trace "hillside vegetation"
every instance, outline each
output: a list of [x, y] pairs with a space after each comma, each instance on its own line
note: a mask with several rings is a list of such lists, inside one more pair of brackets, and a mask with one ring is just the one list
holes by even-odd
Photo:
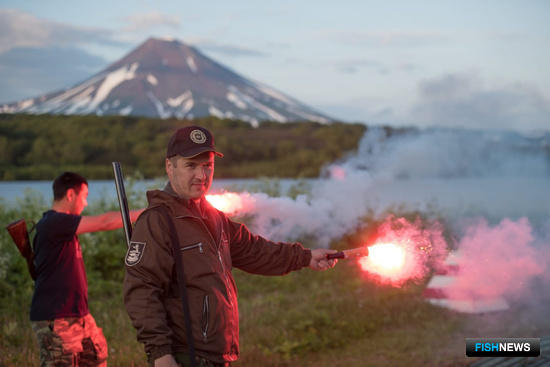
[[176, 129], [193, 123], [211, 129], [215, 137], [216, 146], [225, 156], [216, 166], [216, 178], [277, 177], [317, 177], [323, 165], [343, 157], [347, 152], [355, 150], [361, 137], [367, 128], [361, 124], [335, 123], [326, 125], [310, 122], [294, 122], [285, 124], [270, 122], [263, 122], [259, 128], [253, 128], [247, 122], [210, 117], [192, 120], [160, 119], [124, 116], [80, 116], [0, 114], [0, 180], [50, 180], [66, 169], [76, 171], [91, 179], [112, 179], [111, 161], [120, 161], [126, 173], [133, 174], [139, 173], [148, 179], [164, 175], [164, 160], [167, 141]]

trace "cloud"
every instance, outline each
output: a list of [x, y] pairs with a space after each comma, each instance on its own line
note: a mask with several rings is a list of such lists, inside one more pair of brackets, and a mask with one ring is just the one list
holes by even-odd
[[254, 49], [238, 46], [227, 44], [220, 44], [216, 42], [212, 41], [199, 41], [197, 42], [193, 42], [193, 45], [202, 50], [225, 55], [228, 56], [234, 56], [257, 57], [265, 57], [269, 55], [265, 52]]
[[376, 32], [354, 31], [331, 31], [328, 35], [324, 34], [321, 38], [331, 40], [340, 44], [367, 46], [407, 47], [412, 47], [439, 44], [445, 43], [448, 39], [448, 37], [436, 31], [382, 31]]
[[125, 46], [126, 44], [116, 39], [113, 31], [100, 28], [94, 28], [78, 27], [49, 20], [39, 18], [31, 14], [14, 9], [0, 9], [0, 53], [7, 51], [14, 48], [29, 47], [51, 47], [53, 46], [64, 47], [93, 43], [116, 46]]
[[269, 41], [265, 45], [269, 48], [276, 48], [282, 50], [287, 50], [292, 49], [292, 45], [290, 43], [286, 42], [279, 42]]
[[168, 27], [173, 29], [177, 29], [181, 26], [181, 22], [178, 17], [170, 15], [163, 14], [159, 12], [149, 12], [147, 13], [137, 14], [123, 18], [127, 25], [124, 29], [124, 31], [130, 31], [128, 32], [137, 31], [148, 30], [152, 28], [160, 26], [164, 27]]
[[411, 63], [403, 63], [395, 65], [389, 65], [376, 60], [357, 58], [353, 58], [351, 59], [344, 59], [336, 61], [332, 63], [337, 71], [347, 74], [354, 74], [366, 69], [372, 69], [380, 74], [385, 75], [394, 72], [415, 72], [420, 68], [416, 65]]
[[382, 63], [374, 60], [362, 59], [347, 59], [335, 62], [335, 66], [337, 70], [343, 73], [348, 74], [354, 74], [365, 68], [374, 69], [381, 74], [387, 74], [389, 71], [388, 67]]
[[335, 68], [338, 71], [345, 74], [356, 74], [363, 70], [373, 70], [380, 74], [385, 75], [395, 72], [413, 73], [422, 68], [415, 64], [406, 62], [402, 63], [390, 64], [371, 59], [359, 58], [349, 58], [347, 59], [343, 59], [331, 62], [331, 66]]
[[518, 43], [526, 42], [531, 40], [532, 38], [533, 37], [524, 33], [512, 32], [493, 32], [488, 35], [488, 39], [495, 41]]
[[110, 46], [127, 48], [130, 44], [121, 40], [119, 32], [103, 28], [81, 27], [37, 17], [35, 15], [14, 9], [0, 9], [0, 101], [7, 102], [38, 95], [67, 87], [88, 77], [105, 66], [107, 62], [101, 57], [93, 55], [86, 50], [92, 49], [96, 46], [105, 48]]
[[333, 101], [318, 104], [313, 106], [319, 110], [324, 111], [328, 114], [342, 121], [353, 122], [360, 122], [369, 124], [376, 124], [382, 121], [392, 121], [395, 117], [396, 112], [393, 108], [382, 103], [379, 104], [371, 101], [367, 101], [363, 98], [353, 98], [353, 99], [340, 103]]
[[97, 72], [106, 65], [107, 61], [77, 48], [65, 47], [53, 47], [51, 48], [16, 48], [0, 54], [0, 102], [11, 102], [25, 98], [32, 97], [64, 88], [83, 80]]
[[463, 73], [461, 74], [449, 74], [434, 79], [422, 81], [419, 85], [419, 100], [412, 110], [412, 115], [415, 121], [424, 125], [437, 125], [459, 127], [490, 129], [512, 129], [522, 131], [529, 131], [539, 129], [548, 129], [550, 125], [550, 101], [542, 95], [536, 86], [525, 83], [518, 83], [501, 86], [487, 86], [475, 73]]

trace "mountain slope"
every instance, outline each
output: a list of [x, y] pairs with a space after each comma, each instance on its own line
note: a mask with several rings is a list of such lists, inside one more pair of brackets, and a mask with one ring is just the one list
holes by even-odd
[[244, 120], [256, 125], [262, 120], [285, 122], [295, 120], [304, 120], [327, 122], [331, 119], [296, 100], [267, 86], [247, 79], [209, 58], [196, 49], [176, 40], [156, 39], [151, 38], [131, 52], [102, 71], [86, 80], [66, 90], [50, 93], [42, 96], [0, 106], [0, 112], [9, 113], [23, 112], [32, 113], [120, 115], [136, 115], [166, 118], [170, 117], [191, 118], [212, 115], [223, 118], [232, 118]]

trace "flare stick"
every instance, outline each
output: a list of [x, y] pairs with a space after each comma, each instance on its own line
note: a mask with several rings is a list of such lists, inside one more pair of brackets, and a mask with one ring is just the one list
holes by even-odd
[[369, 252], [368, 247], [364, 247], [358, 248], [345, 250], [337, 252], [333, 254], [327, 254], [327, 259], [339, 259], [356, 258], [361, 257], [368, 256]]

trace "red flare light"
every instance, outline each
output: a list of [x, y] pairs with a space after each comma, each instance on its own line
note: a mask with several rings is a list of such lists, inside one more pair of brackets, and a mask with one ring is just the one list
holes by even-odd
[[400, 287], [410, 282], [418, 282], [425, 278], [439, 261], [446, 257], [446, 242], [443, 236], [443, 227], [438, 221], [433, 222], [423, 221], [417, 218], [413, 221], [393, 216], [389, 216], [376, 230], [376, 240], [369, 248], [369, 256], [360, 258], [358, 264], [366, 277], [370, 280], [374, 279], [380, 283]]
[[243, 203], [241, 198], [238, 194], [230, 192], [219, 194], [214, 194], [206, 195], [206, 198], [211, 205], [217, 209], [227, 214], [234, 213], [243, 209]]

